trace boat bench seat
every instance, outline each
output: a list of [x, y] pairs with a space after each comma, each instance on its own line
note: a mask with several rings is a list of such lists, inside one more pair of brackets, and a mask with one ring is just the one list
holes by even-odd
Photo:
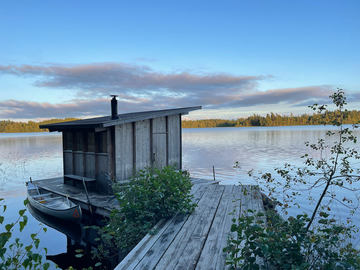
[[31, 195], [31, 197], [36, 198], [44, 197], [49, 196], [53, 195], [51, 194], [53, 193], [46, 193], [42, 194], [36, 195]]
[[60, 198], [58, 197], [50, 197], [48, 198], [41, 199], [37, 200], [41, 203], [43, 203], [41, 201], [47, 202], [52, 201]]
[[92, 178], [75, 175], [69, 174], [65, 175], [64, 176], [64, 184], [69, 184], [80, 188], [84, 188], [83, 184], [83, 180], [84, 180], [86, 187], [89, 191], [95, 191], [96, 187], [96, 179]]

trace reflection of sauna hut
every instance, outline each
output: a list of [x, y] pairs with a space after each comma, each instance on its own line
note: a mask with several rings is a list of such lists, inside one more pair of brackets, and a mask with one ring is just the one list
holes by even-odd
[[201, 109], [201, 106], [163, 110], [117, 114], [117, 101], [114, 96], [111, 102], [112, 115], [103, 117], [60, 123], [43, 125], [39, 128], [62, 132], [63, 146], [64, 183], [82, 187], [82, 179], [85, 180], [87, 188], [107, 195], [110, 191], [109, 179], [123, 180], [128, 179], [132, 176], [133, 172], [151, 166], [161, 168], [167, 165], [174, 165], [181, 170], [182, 162], [181, 115], [187, 114], [191, 111]]

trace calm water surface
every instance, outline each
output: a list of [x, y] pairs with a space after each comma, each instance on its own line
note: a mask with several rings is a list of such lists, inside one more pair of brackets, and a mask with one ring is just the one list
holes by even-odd
[[[216, 179], [223, 184], [255, 184], [254, 180], [248, 177], [246, 173], [249, 169], [261, 170], [265, 172], [273, 172], [274, 167], [281, 166], [286, 162], [296, 165], [301, 166], [302, 162], [301, 156], [310, 150], [304, 146], [304, 141], [316, 142], [318, 138], [326, 138], [325, 132], [333, 127], [315, 126], [294, 126], [289, 127], [208, 128], [196, 129], [183, 129], [183, 168], [189, 170], [192, 176], [212, 180], [213, 176], [213, 165], [216, 173]], [[22, 202], [26, 196], [25, 183], [31, 176], [33, 180], [63, 176], [61, 133], [21, 133], [19, 134], [0, 134], [0, 197], [5, 198], [8, 209], [5, 213], [7, 223], [16, 218], [18, 210], [22, 208]], [[66, 252], [66, 236], [53, 229], [49, 228], [47, 234], [41, 234], [41, 245], [47, 247], [50, 255]], [[29, 215], [29, 223], [21, 237], [25, 243], [30, 242], [25, 236], [39, 229], [39, 222]], [[242, 170], [232, 168], [237, 160]], [[340, 207], [338, 211], [346, 215], [346, 211]], [[360, 164], [356, 162], [356, 167], [360, 168]], [[356, 136], [360, 135], [358, 130]], [[359, 220], [354, 221], [359, 224]]]

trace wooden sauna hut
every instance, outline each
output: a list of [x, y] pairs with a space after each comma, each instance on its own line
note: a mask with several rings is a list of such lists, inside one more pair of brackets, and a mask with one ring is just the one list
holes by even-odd
[[107, 116], [61, 123], [41, 125], [40, 129], [47, 129], [51, 132], [55, 131], [62, 132], [63, 147], [64, 183], [82, 187], [84, 179], [88, 189], [104, 194], [111, 194], [111, 189], [108, 178], [118, 181], [129, 179], [135, 171], [151, 166], [159, 168], [169, 165], [175, 165], [178, 170], [182, 168], [182, 142], [181, 115], [186, 115], [191, 111], [201, 109], [201, 106], [149, 111], [118, 114], [116, 97], [114, 94], [111, 103], [111, 116]]

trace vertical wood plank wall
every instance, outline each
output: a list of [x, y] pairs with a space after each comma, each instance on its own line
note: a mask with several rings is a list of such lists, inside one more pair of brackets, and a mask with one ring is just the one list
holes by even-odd
[[133, 144], [134, 146], [133, 139], [133, 127], [132, 123], [128, 123], [124, 124], [115, 126], [115, 159], [116, 175], [116, 179], [119, 180], [129, 179], [133, 172]]
[[168, 165], [174, 165], [176, 164], [177, 169], [181, 169], [181, 119], [181, 115], [179, 114], [177, 115], [171, 115], [167, 117], [168, 135]]
[[67, 174], [73, 174], [73, 158], [72, 151], [68, 150], [64, 150], [63, 152], [63, 156], [64, 172], [65, 176]]
[[146, 168], [144, 167], [149, 167], [151, 164], [151, 159], [150, 126], [150, 120], [141, 120], [143, 121], [139, 121], [135, 122], [135, 169], [136, 171]]
[[95, 157], [95, 153], [86, 152], [85, 154], [84, 152], [85, 158], [85, 177], [94, 178], [96, 177], [96, 170]]
[[152, 147], [152, 162], [156, 169], [157, 168], [162, 168], [166, 166], [167, 164], [167, 138], [166, 121], [166, 117], [160, 117], [152, 119], [152, 128], [153, 132], [152, 139], [153, 140]]
[[73, 174], [81, 176], [84, 176], [84, 156], [82, 151], [75, 151], [73, 152], [74, 164], [74, 172]]
[[177, 164], [177, 169], [181, 169], [181, 114], [169, 116], [154, 118], [150, 120], [143, 120], [132, 123], [128, 123], [115, 126], [115, 144], [114, 148], [116, 180], [125, 180], [130, 178], [134, 172], [149, 166], [154, 166], [157, 168], [161, 168], [170, 164]]
[[102, 145], [99, 145], [100, 141], [100, 132], [95, 138], [95, 144], [96, 150], [91, 149], [92, 152], [88, 152], [88, 141], [86, 135], [88, 131], [83, 131], [83, 148], [77, 148], [75, 136], [74, 137], [72, 149], [66, 149], [66, 142], [67, 132], [64, 132], [63, 141], [63, 146], [64, 174], [73, 174], [97, 179], [97, 190], [102, 193], [108, 194], [108, 182], [105, 173], [111, 177], [115, 175], [116, 180], [123, 180], [128, 179], [132, 176], [133, 172], [148, 167], [153, 166], [157, 168], [161, 168], [167, 165], [172, 165], [176, 164], [177, 169], [181, 169], [181, 115], [178, 114], [123, 124], [107, 129], [105, 138], [107, 141], [106, 149], [99, 150]]

